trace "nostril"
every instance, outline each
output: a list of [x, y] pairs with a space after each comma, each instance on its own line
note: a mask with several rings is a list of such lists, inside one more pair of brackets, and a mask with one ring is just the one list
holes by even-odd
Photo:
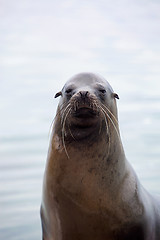
[[86, 91], [85, 97], [87, 97], [88, 93], [88, 91]]
[[82, 98], [86, 98], [88, 94], [88, 91], [81, 91], [79, 92]]

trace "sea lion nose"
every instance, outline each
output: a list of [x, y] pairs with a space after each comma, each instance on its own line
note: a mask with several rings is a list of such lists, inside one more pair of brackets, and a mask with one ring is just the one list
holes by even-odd
[[82, 99], [86, 99], [84, 98], [88, 97], [88, 91], [80, 91], [79, 93]]

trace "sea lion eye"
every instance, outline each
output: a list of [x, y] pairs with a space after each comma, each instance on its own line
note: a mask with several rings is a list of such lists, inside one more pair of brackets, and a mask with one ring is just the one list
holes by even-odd
[[106, 90], [104, 89], [99, 89], [99, 93], [100, 92], [104, 94], [106, 93]]
[[68, 94], [72, 92], [72, 89], [70, 87], [68, 90], [67, 88], [65, 92]]

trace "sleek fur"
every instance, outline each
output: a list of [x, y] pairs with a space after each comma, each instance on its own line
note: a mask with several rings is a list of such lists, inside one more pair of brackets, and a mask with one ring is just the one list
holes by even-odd
[[41, 209], [41, 213], [43, 236], [43, 240], [160, 240], [160, 203], [149, 194], [141, 185], [134, 171], [126, 159], [120, 136], [117, 113], [116, 98], [119, 98], [105, 79], [95, 74], [89, 73], [83, 73], [75, 76], [66, 83], [61, 92], [57, 93], [55, 97], [61, 96], [53, 128], [44, 177], [43, 188], [43, 195]]

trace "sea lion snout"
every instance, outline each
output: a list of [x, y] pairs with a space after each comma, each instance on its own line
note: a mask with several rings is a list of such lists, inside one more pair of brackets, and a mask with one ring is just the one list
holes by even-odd
[[[71, 97], [69, 101], [70, 109], [70, 113], [69, 113], [67, 118], [66, 119], [66, 124], [68, 124], [71, 131], [75, 138], [78, 139], [82, 138], [82, 136], [87, 136], [91, 134], [91, 132], [95, 132], [95, 128], [99, 129], [99, 126], [102, 120], [99, 116], [100, 112], [98, 100], [96, 96], [97, 95], [95, 95], [89, 91], [79, 90]], [[78, 129], [81, 128], [80, 130]], [[78, 136], [77, 134], [78, 131]]]
[[78, 104], [86, 106], [84, 105], [90, 105], [90, 103], [92, 100], [91, 95], [89, 91], [86, 91], [82, 90], [84, 91], [79, 91], [74, 95], [76, 96], [72, 98], [76, 99], [74, 100], [78, 102]]
[[80, 91], [79, 93], [82, 99], [84, 99], [88, 97], [88, 93], [90, 92], [86, 91]]
[[75, 94], [74, 94], [70, 100], [70, 101], [72, 108], [73, 112], [75, 113], [80, 110], [82, 109], [86, 109], [86, 111], [91, 111], [91, 110], [95, 112], [96, 111], [98, 111], [98, 100], [96, 96], [96, 95], [93, 94], [88, 91], [79, 91]]

